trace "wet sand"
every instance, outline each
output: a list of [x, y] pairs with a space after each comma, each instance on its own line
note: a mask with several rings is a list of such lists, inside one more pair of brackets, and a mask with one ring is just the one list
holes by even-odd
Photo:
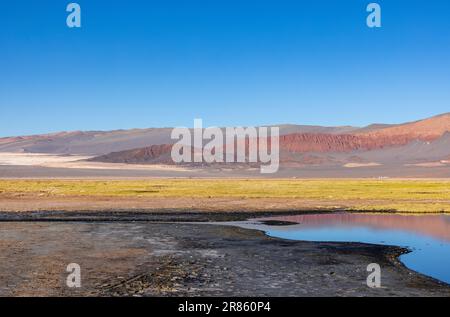
[[[0, 214], [0, 282], [0, 296], [218, 296], [450, 296], [450, 286], [408, 270], [397, 259], [405, 249], [355, 243], [323, 243], [281, 240], [265, 236], [262, 232], [234, 227], [208, 224], [162, 223], [156, 221], [172, 221], [172, 217], [182, 221], [227, 220], [241, 220], [250, 215], [246, 214], [183, 215], [148, 216], [128, 214], [122, 219], [112, 213], [97, 214], [88, 216], [79, 214], [66, 219], [63, 213], [47, 220], [43, 214], [28, 214], [27, 221], [17, 222]], [[70, 263], [77, 263], [81, 266], [82, 288], [72, 289], [65, 286], [66, 266]], [[382, 289], [372, 289], [366, 285], [368, 263], [380, 263], [382, 270]], [[30, 221], [32, 217], [43, 222]]]

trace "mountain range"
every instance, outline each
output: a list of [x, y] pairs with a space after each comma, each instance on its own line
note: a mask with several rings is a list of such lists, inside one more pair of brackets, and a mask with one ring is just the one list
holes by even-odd
[[[304, 167], [321, 166], [348, 168], [387, 166], [450, 167], [450, 112], [429, 118], [401, 124], [374, 124], [361, 128], [348, 126], [332, 127], [312, 126], [285, 124], [280, 126], [280, 158], [281, 166], [292, 169]], [[63, 155], [84, 155], [90, 157], [89, 161], [98, 162], [135, 164], [173, 164], [170, 157], [171, 145], [176, 141], [170, 138], [171, 128], [150, 128], [142, 129], [103, 131], [79, 131], [55, 133], [51, 134], [0, 138], [0, 152], [31, 153], [41, 153]]]

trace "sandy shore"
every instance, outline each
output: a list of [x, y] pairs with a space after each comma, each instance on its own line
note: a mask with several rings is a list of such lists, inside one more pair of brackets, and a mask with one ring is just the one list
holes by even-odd
[[[405, 250], [399, 248], [350, 243], [319, 243], [281, 240], [268, 237], [258, 231], [226, 226], [202, 224], [159, 223], [149, 222], [0, 222], [0, 296], [201, 296], [450, 296], [450, 287], [446, 285], [406, 269], [396, 258]], [[65, 286], [67, 263], [79, 263], [82, 270], [82, 289], [72, 289]], [[382, 266], [382, 289], [372, 289], [366, 286], [367, 264], [376, 262]]]

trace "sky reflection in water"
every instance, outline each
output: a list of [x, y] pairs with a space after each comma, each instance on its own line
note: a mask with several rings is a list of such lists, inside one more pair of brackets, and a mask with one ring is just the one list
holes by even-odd
[[450, 283], [450, 215], [425, 215], [353, 214], [344, 214], [323, 214], [275, 217], [265, 219], [296, 222], [300, 224], [289, 226], [264, 226], [266, 233], [270, 236], [294, 240], [319, 241], [356, 242], [401, 246], [411, 248], [413, 252], [401, 256], [402, 262], [411, 269], [441, 280]]

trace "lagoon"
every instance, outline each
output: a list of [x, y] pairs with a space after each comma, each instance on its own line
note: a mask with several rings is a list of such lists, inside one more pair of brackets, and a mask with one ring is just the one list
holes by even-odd
[[[264, 230], [268, 236], [292, 240], [331, 242], [356, 242], [398, 246], [408, 248], [411, 252], [403, 255], [399, 258], [408, 268], [450, 284], [450, 215], [439, 214], [433, 215], [390, 214], [348, 213], [336, 213], [332, 214], [312, 214], [292, 216], [281, 216], [266, 218], [254, 219], [248, 222], [239, 224], [243, 227]], [[297, 223], [290, 225], [277, 225], [277, 222], [292, 222]]]

